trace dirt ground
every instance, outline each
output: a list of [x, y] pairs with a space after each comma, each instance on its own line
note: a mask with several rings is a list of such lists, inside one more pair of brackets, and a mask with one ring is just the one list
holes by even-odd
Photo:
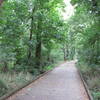
[[36, 81], [25, 88], [18, 92], [14, 95], [8, 98], [7, 100], [89, 100], [85, 89], [83, 84], [81, 80], [76, 67], [75, 66], [75, 62], [73, 61], [69, 61], [71, 62], [67, 62], [60, 65], [52, 71], [42, 77]]

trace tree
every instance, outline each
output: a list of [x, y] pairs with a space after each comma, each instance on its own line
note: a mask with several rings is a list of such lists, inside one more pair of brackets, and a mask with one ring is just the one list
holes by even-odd
[[[10, 65], [12, 64], [12, 68], [13, 67], [17, 65], [21, 66], [20, 65], [24, 64], [24, 66], [29, 66], [29, 70], [33, 68], [33, 66], [37, 69], [42, 69], [42, 66], [46, 66], [42, 63], [47, 62], [48, 62], [54, 58], [49, 57], [53, 49], [55, 49], [58, 47], [53, 43], [61, 44], [59, 43], [61, 42], [57, 43], [59, 41], [63, 34], [60, 35], [60, 29], [62, 26], [60, 25], [61, 21], [57, 10], [58, 4], [62, 5], [62, 0], [58, 1], [59, 0], [53, 0], [52, 2], [49, 0], [43, 0], [42, 2], [39, 0], [29, 0], [31, 1], [23, 0], [25, 1], [19, 0], [20, 1], [14, 0], [15, 1], [10, 0], [4, 2], [1, 9], [1, 14], [0, 19], [2, 19], [0, 23], [0, 33], [1, 31], [0, 38], [0, 46], [5, 50], [4, 52], [1, 48], [0, 50], [1, 54], [5, 54], [0, 57], [1, 61], [6, 62], [6, 64], [5, 64], [8, 71]], [[42, 60], [43, 57], [48, 58], [43, 61]], [[4, 56], [4, 60], [2, 60], [2, 56]], [[46, 48], [44, 51], [43, 47]], [[9, 54], [10, 56], [7, 55]], [[3, 67], [4, 63], [2, 66]], [[14, 68], [15, 69], [18, 67]], [[46, 49], [46, 53], [45, 51]]]
[[[99, 42], [100, 44], [100, 38], [99, 40], [100, 36], [99, 31], [100, 31], [98, 27], [99, 25], [99, 20], [100, 20], [99, 16], [98, 12], [99, 13], [98, 7], [99, 5], [99, 1], [95, 0], [87, 0], [83, 2], [80, 0], [74, 1], [76, 0], [72, 0], [73, 4], [80, 4], [80, 7], [79, 5], [77, 6], [75, 16], [73, 20], [74, 22], [76, 19], [77, 23], [74, 27], [75, 31], [74, 31], [76, 34], [76, 44], [79, 61], [81, 61], [88, 64], [90, 66], [94, 68], [98, 68], [96, 67], [100, 64], [99, 61], [100, 47]], [[81, 19], [78, 18], [81, 17]]]

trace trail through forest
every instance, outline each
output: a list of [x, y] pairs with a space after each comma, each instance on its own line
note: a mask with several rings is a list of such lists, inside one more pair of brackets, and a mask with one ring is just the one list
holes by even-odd
[[89, 100], [83, 84], [79, 75], [76, 67], [75, 66], [75, 62], [73, 61], [69, 61], [71, 62], [67, 62], [60, 65], [52, 71], [42, 77], [27, 87], [23, 89], [14, 95], [8, 98], [7, 100]]

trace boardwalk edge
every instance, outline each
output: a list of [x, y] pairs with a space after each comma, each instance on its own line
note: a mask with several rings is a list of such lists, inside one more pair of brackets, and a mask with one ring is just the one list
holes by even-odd
[[78, 68], [77, 67], [78, 71], [78, 72], [82, 81], [86, 91], [89, 98], [89, 100], [94, 100], [91, 94], [87, 84], [84, 79], [82, 74]]

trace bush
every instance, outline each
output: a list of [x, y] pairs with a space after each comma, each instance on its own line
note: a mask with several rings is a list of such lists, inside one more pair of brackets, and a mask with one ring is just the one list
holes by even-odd
[[40, 74], [40, 70], [36, 68], [32, 67], [31, 66], [29, 70], [28, 70], [32, 75], [36, 76]]
[[46, 66], [42, 69], [45, 71], [51, 70], [53, 67], [52, 65], [48, 65], [50, 66]]
[[93, 92], [92, 95], [93, 93], [94, 100], [100, 100], [100, 92]]

